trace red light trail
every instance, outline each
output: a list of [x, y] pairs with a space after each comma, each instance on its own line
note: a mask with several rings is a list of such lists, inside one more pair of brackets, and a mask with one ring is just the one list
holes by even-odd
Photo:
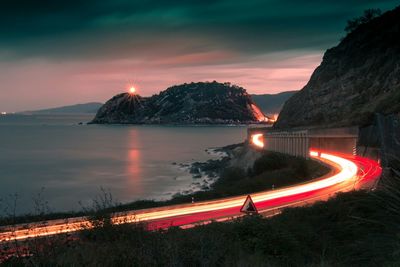
[[[272, 216], [280, 213], [283, 208], [310, 204], [316, 201], [325, 200], [337, 193], [359, 189], [369, 189], [374, 187], [382, 172], [380, 165], [375, 161], [362, 157], [329, 153], [311, 150], [310, 157], [330, 165], [332, 169], [330, 173], [307, 183], [300, 184], [276, 190], [262, 192], [251, 194], [258, 212], [265, 216]], [[142, 210], [114, 214], [111, 221], [115, 224], [145, 222], [149, 230], [165, 229], [174, 226], [178, 226], [182, 228], [189, 228], [201, 224], [205, 224], [215, 221], [224, 221], [241, 216], [240, 209], [247, 196], [239, 196], [216, 200]], [[0, 227], [0, 244], [16, 240], [22, 240], [65, 233], [72, 233], [93, 227], [86, 217], [55, 220], [5, 227]], [[0, 256], [0, 263], [18, 251], [26, 249], [24, 245], [19, 245], [14, 249], [9, 249], [3, 253], [3, 260]]]
[[[378, 163], [367, 158], [314, 151], [310, 151], [310, 157], [331, 166], [332, 170], [329, 174], [309, 182], [275, 190], [255, 193], [251, 195], [256, 206], [260, 213], [266, 215], [274, 214], [284, 207], [304, 205], [319, 200], [324, 200], [337, 193], [365, 187], [369, 188], [375, 184], [381, 173], [381, 169]], [[139, 222], [146, 222], [149, 230], [179, 226], [189, 227], [195, 224], [207, 223], [211, 220], [226, 220], [242, 215], [239, 210], [247, 196], [237, 196], [223, 199], [148, 209], [114, 214], [111, 221], [115, 224], [119, 224]], [[0, 242], [5, 242], [15, 240], [73, 232], [81, 230], [83, 225], [87, 228], [92, 227], [90, 221], [85, 217], [67, 219], [55, 220], [0, 228]]]
[[257, 147], [259, 148], [263, 148], [264, 147], [263, 134], [253, 134], [251, 137], [251, 143]]

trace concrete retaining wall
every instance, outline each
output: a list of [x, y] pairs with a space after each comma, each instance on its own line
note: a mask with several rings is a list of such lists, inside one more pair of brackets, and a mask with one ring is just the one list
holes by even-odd
[[356, 150], [358, 137], [358, 127], [349, 127], [345, 128], [327, 128], [302, 129], [278, 130], [271, 128], [248, 128], [248, 140], [251, 140], [251, 135], [260, 133], [263, 134], [264, 144], [264, 150], [277, 152], [308, 158], [310, 149], [312, 148], [324, 151], [339, 152], [349, 154], [356, 154]]

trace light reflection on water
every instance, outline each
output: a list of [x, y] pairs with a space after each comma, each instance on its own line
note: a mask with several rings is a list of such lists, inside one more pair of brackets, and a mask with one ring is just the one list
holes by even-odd
[[139, 137], [136, 130], [129, 130], [129, 143], [130, 141], [128, 153], [127, 171], [129, 184], [129, 188], [133, 195], [143, 195], [142, 181], [141, 158], [141, 153], [139, 149], [135, 148], [140, 141]]

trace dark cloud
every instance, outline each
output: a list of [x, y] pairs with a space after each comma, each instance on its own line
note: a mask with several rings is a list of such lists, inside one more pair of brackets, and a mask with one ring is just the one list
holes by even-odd
[[386, 0], [363, 1], [359, 0], [164, 0], [1, 0], [0, 8], [0, 111], [28, 110], [86, 102], [104, 101], [126, 89], [127, 84], [134, 83], [141, 95], [151, 95], [174, 84], [186, 82], [214, 80], [231, 82], [243, 86], [251, 93], [274, 93], [282, 91], [299, 89], [306, 83], [314, 69], [320, 62], [323, 51], [337, 43], [344, 34], [345, 20], [361, 15], [365, 8], [380, 8], [384, 11], [396, 7], [396, 1]]
[[[305, 0], [301, 1], [253, 0], [240, 1], [224, 0], [208, 0], [185, 1], [181, 0], [157, 1], [107, 0], [102, 1], [90, 0], [71, 0], [67, 1], [53, 0], [32, 1], [28, 0], [7, 0], [1, 2], [0, 17], [0, 54], [5, 58], [17, 58], [35, 56], [53, 58], [121, 58], [129, 56], [164, 53], [170, 55], [212, 50], [231, 50], [246, 54], [263, 54], [281, 50], [300, 49], [323, 50], [338, 41], [343, 32], [346, 20], [360, 14], [365, 8], [378, 7], [384, 10], [395, 7], [396, 1], [367, 1], [345, 0], [327, 1]], [[148, 46], [155, 48], [149, 53]]]

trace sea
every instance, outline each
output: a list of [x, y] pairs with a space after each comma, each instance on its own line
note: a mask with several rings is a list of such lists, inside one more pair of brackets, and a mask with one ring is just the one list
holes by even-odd
[[138, 200], [166, 200], [178, 193], [189, 193], [200, 189], [204, 178], [193, 178], [188, 169], [190, 163], [218, 158], [222, 155], [214, 152], [214, 148], [245, 141], [247, 126], [192, 126], [152, 125], [87, 125], [94, 115], [0, 115], [0, 215], [21, 214], [47, 212], [77, 211], [91, 206], [94, 200], [98, 199], [106, 193], [112, 196], [114, 203], [126, 203]]

